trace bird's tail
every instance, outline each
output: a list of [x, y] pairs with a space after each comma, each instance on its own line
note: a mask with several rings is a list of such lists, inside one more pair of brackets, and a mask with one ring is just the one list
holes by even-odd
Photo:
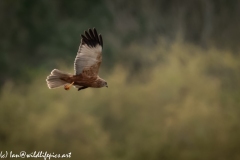
[[52, 70], [51, 74], [47, 77], [46, 82], [47, 80], [47, 84], [50, 89], [56, 88], [64, 85], [68, 83], [64, 81], [63, 82], [62, 78], [68, 77], [72, 75], [61, 71], [57, 69], [53, 69], [55, 70]]

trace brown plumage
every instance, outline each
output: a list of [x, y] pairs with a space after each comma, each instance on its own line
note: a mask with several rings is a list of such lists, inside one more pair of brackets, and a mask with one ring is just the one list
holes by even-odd
[[81, 41], [77, 55], [75, 59], [74, 66], [75, 74], [73, 75], [66, 73], [63, 72], [57, 69], [54, 69], [51, 73], [46, 79], [47, 83], [47, 84], [50, 89], [59, 87], [64, 85], [64, 90], [69, 90], [72, 85], [74, 85], [79, 90], [84, 89], [90, 87], [95, 88], [108, 87], [107, 82], [98, 76], [99, 69], [102, 61], [102, 54], [103, 42], [101, 34], [98, 35], [97, 31], [94, 27], [93, 29], [94, 30], [90, 29], [89, 30], [84, 32], [85, 34], [86, 35], [81, 35]]

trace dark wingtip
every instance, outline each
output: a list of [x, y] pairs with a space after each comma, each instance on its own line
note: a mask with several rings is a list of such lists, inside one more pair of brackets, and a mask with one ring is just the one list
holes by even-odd
[[99, 34], [99, 41], [101, 46], [103, 47], [103, 41], [102, 36], [103, 35]]
[[82, 41], [83, 40], [85, 40], [85, 36], [81, 34]]
[[86, 37], [83, 35], [81, 35], [83, 44], [87, 44], [88, 45], [93, 46], [93, 45], [91, 41], [92, 40], [88, 40], [87, 37]]
[[93, 47], [97, 45], [98, 44], [102, 46], [103, 48], [103, 43], [101, 34], [98, 35], [97, 31], [95, 27], [92, 28], [94, 29], [89, 28], [88, 31], [84, 31], [84, 34], [86, 35], [81, 35], [82, 38], [84, 43], [88, 45]]
[[81, 34], [81, 37], [84, 38], [85, 36]]
[[96, 28], [94, 26], [93, 31], [96, 32], [97, 32]]
[[91, 33], [92, 31], [91, 27], [90, 29], [89, 27], [88, 32]]

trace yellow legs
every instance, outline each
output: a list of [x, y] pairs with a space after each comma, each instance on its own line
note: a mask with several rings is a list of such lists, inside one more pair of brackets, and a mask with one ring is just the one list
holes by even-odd
[[67, 90], [71, 89], [69, 88], [75, 83], [73, 82], [70, 84], [68, 84], [64, 85], [64, 89]]

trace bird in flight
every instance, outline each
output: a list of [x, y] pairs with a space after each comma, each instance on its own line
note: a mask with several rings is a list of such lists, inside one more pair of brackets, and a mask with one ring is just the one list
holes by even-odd
[[94, 27], [93, 29], [94, 30], [90, 29], [87, 31], [89, 32], [85, 31], [85, 35], [81, 35], [81, 42], [74, 63], [74, 67], [75, 73], [74, 75], [67, 73], [64, 72], [57, 69], [52, 70], [51, 74], [46, 79], [48, 87], [51, 89], [63, 86], [65, 90], [69, 90], [71, 86], [75, 86], [79, 90], [85, 89], [89, 87], [95, 88], [108, 87], [107, 82], [103, 79], [98, 76], [99, 69], [102, 61], [102, 56], [103, 42], [101, 34], [98, 35], [97, 31]]

